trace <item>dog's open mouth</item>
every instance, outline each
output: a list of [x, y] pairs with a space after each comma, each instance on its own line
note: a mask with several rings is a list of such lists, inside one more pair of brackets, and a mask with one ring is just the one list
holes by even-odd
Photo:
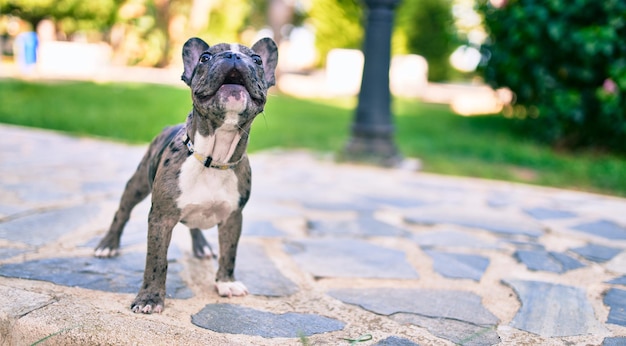
[[245, 82], [243, 77], [241, 73], [237, 70], [236, 69], [232, 69], [226, 76], [222, 84], [225, 85], [225, 84], [229, 84], [240, 85], [245, 86]]
[[202, 102], [206, 102], [212, 98], [221, 88], [228, 85], [232, 86], [237, 85], [247, 89], [245, 79], [241, 72], [239, 72], [236, 68], [232, 68], [224, 77], [223, 81], [219, 84], [215, 85], [215, 89], [209, 90], [201, 90], [195, 93], [197, 98]]
[[236, 89], [240, 90], [244, 89], [255, 104], [260, 105], [264, 104], [265, 100], [264, 95], [253, 92], [254, 88], [250, 89], [253, 85], [251, 81], [247, 79], [245, 75], [233, 66], [228, 72], [215, 79], [211, 86], [210, 89], [206, 89], [200, 88], [195, 94], [196, 99], [201, 103], [209, 102], [218, 92], [227, 90], [231, 92]]

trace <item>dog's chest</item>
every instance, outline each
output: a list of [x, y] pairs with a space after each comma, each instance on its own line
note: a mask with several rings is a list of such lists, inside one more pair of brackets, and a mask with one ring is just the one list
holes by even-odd
[[222, 222], [234, 211], [239, 208], [238, 178], [233, 170], [219, 170], [204, 167], [191, 155], [182, 165], [178, 183], [181, 193], [177, 200], [177, 205], [181, 212], [181, 222], [191, 228], [208, 229]]

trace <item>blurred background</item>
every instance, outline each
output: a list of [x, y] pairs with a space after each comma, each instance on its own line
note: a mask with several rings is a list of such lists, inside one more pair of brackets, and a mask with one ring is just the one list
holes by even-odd
[[[115, 66], [178, 68], [181, 64], [180, 52], [183, 43], [191, 36], [200, 36], [208, 42], [239, 42], [250, 44], [261, 36], [272, 36], [280, 46], [281, 89], [292, 94], [311, 97], [320, 96], [355, 95], [359, 90], [363, 58], [361, 52], [365, 6], [357, 0], [275, 0], [268, 1], [220, 0], [63, 0], [59, 1], [1, 0], [0, 5], [0, 32], [5, 74], [11, 72], [25, 75], [105, 78], [107, 74], [115, 74]], [[419, 97], [432, 102], [453, 102], [461, 113], [492, 113], [501, 110], [501, 101], [510, 102], [510, 96], [505, 93], [496, 95], [485, 89], [435, 84], [426, 89], [427, 82], [476, 82], [474, 73], [482, 58], [479, 49], [487, 37], [482, 18], [475, 10], [474, 0], [404, 0], [397, 10], [392, 42], [393, 64], [391, 74], [393, 93], [400, 96]], [[454, 99], [459, 92], [474, 92], [485, 99], [472, 105], [478, 109], [471, 109], [472, 98]]]
[[[419, 158], [424, 171], [501, 179], [626, 195], [626, 100], [623, 94], [626, 85], [626, 0], [597, 1], [589, 0], [402, 0], [396, 10], [391, 45], [390, 89], [394, 97], [393, 110], [397, 145], [404, 155]], [[116, 84], [122, 82], [162, 84], [185, 87], [180, 81], [182, 44], [191, 36], [200, 36], [209, 43], [238, 42], [249, 45], [262, 36], [272, 37], [279, 45], [280, 53], [277, 88], [271, 92], [279, 102], [269, 101], [264, 124], [254, 131], [259, 133], [252, 150], [280, 147], [336, 152], [345, 145], [361, 81], [366, 6], [359, 0], [0, 0], [0, 121], [106, 137], [133, 142], [143, 142], [168, 123], [180, 121], [189, 106], [188, 95], [180, 90]], [[145, 128], [146, 133], [125, 133], [117, 127], [97, 120], [117, 115], [134, 129]], [[152, 102], [156, 113], [170, 113], [161, 120], [137, 118], [134, 114]], [[47, 95], [46, 105], [39, 107], [32, 95]], [[76, 85], [49, 83], [70, 80], [96, 82]], [[153, 98], [158, 91], [163, 93], [159, 101]], [[82, 109], [77, 99], [85, 100]]]

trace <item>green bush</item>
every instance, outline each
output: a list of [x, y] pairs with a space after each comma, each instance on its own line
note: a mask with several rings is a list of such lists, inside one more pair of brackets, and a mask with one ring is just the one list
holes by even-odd
[[327, 55], [329, 51], [335, 48], [340, 48], [361, 49], [364, 32], [362, 20], [364, 6], [361, 2], [353, 0], [317, 0], [312, 2], [308, 15], [311, 24], [315, 29], [316, 38], [315, 43], [319, 55], [318, 57], [321, 65], [325, 64]]
[[422, 56], [428, 61], [428, 78], [432, 81], [444, 81], [450, 79], [452, 70], [449, 61], [449, 57], [453, 50], [456, 39], [454, 28], [454, 21], [451, 8], [452, 0], [402, 0], [396, 12], [394, 39], [397, 40], [401, 38], [401, 44], [405, 45], [403, 53], [417, 54]]
[[575, 148], [587, 147], [608, 149], [626, 154], [626, 43], [626, 0], [508, 0], [498, 9], [485, 0], [481, 0], [478, 9], [483, 15], [490, 39], [485, 48], [490, 54], [490, 58], [483, 68], [485, 79], [495, 87], [507, 86], [516, 93], [517, 103], [511, 115], [523, 120], [523, 125], [536, 137], [560, 147]]

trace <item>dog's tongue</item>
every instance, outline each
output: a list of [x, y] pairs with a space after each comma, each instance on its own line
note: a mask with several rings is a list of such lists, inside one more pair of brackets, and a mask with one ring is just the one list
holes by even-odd
[[217, 92], [221, 105], [226, 112], [241, 114], [246, 108], [248, 103], [249, 97], [247, 90], [244, 86], [235, 84], [224, 84], [220, 86]]

